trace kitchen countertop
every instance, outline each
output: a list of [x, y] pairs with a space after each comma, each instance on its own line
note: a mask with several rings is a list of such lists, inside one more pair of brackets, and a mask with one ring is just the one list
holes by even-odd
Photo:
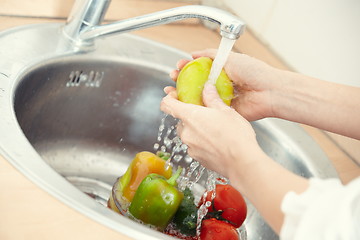
[[[96, 222], [64, 204], [38, 187], [24, 176], [0, 155], [0, 239], [4, 240], [21, 239], [100, 239], [128, 239], [127, 237]], [[71, 9], [73, 1], [67, 0], [37, 0], [31, 1], [9, 0], [0, 0], [0, 31], [10, 28], [26, 24], [50, 22], [64, 22]], [[216, 48], [220, 41], [220, 35], [216, 32], [206, 28], [196, 20], [191, 20], [132, 32], [134, 34], [155, 40], [187, 52], [207, 48]], [[360, 168], [352, 161], [350, 156], [341, 150], [333, 139], [326, 133], [313, 127], [303, 126], [305, 130], [311, 135], [327, 155], [337, 170], [342, 181], [346, 183], [360, 174]], [[125, 18], [197, 2], [189, 0], [185, 1], [153, 0], [118, 0], [111, 3], [106, 19], [111, 20]], [[290, 69], [263, 44], [254, 37], [249, 30], [236, 42], [235, 49], [264, 61], [278, 68]]]

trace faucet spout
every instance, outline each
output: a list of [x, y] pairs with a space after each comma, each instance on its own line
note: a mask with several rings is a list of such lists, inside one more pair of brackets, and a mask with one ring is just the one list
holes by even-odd
[[[174, 8], [145, 15], [118, 21], [113, 23], [100, 25], [109, 3], [109, 0], [87, 0], [83, 6], [77, 6], [80, 12], [76, 14], [76, 10], [73, 10], [72, 15], [73, 15], [72, 19], [69, 18], [68, 23], [63, 30], [65, 34], [78, 45], [91, 45], [94, 39], [99, 37], [117, 33], [127, 32], [164, 24], [189, 18], [198, 18], [214, 22], [220, 25], [220, 34], [224, 37], [235, 40], [242, 34], [245, 28], [245, 24], [237, 17], [232, 15], [225, 11], [216, 8], [196, 5], [192, 5]], [[101, 5], [99, 6], [90, 6], [92, 5]]]

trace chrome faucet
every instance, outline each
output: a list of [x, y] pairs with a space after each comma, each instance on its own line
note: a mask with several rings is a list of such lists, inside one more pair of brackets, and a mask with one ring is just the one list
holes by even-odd
[[238, 17], [234, 16], [227, 12], [216, 8], [197, 5], [192, 5], [174, 8], [145, 15], [115, 22], [101, 25], [105, 14], [110, 3], [110, 0], [77, 0], [75, 3], [70, 15], [63, 30], [64, 34], [78, 47], [85, 46], [91, 46], [95, 38], [116, 33], [126, 32], [140, 29], [158, 25], [166, 24], [175, 21], [190, 18], [199, 18], [220, 24], [220, 34], [224, 37], [235, 40], [242, 34], [245, 28], [245, 24]]

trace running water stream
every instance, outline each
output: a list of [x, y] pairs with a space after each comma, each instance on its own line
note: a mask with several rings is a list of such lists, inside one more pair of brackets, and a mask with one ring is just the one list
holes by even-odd
[[[202, 196], [205, 199], [207, 192], [213, 191], [211, 198], [212, 200], [215, 196], [215, 188], [216, 184], [224, 184], [228, 183], [228, 180], [213, 171], [207, 169], [194, 159], [187, 155], [187, 146], [181, 142], [181, 139], [177, 136], [176, 129], [177, 120], [168, 115], [164, 115], [159, 128], [157, 143], [154, 144], [154, 150], [157, 151], [169, 152], [171, 155], [165, 166], [168, 167], [172, 164], [183, 167], [183, 173], [179, 181], [179, 189], [184, 190], [187, 186], [193, 191], [197, 203]], [[217, 53], [212, 65], [208, 79], [208, 83], [215, 84], [223, 68], [235, 42], [236, 41], [222, 37]], [[197, 232], [199, 237], [199, 232], [201, 224], [201, 221], [207, 213], [207, 207], [209, 207], [211, 203], [209, 200], [201, 205], [198, 212], [198, 227]], [[205, 189], [196, 189], [199, 180], [204, 177], [204, 173], [206, 178], [205, 185], [206, 190], [203, 196], [202, 195]], [[240, 232], [240, 239], [246, 239], [246, 232]], [[243, 229], [238, 231], [244, 231]]]
[[229, 38], [222, 37], [217, 53], [212, 65], [208, 79], [208, 82], [214, 85], [216, 84], [216, 81], [220, 74], [227, 60], [230, 53], [235, 42], [235, 40], [227, 39]]

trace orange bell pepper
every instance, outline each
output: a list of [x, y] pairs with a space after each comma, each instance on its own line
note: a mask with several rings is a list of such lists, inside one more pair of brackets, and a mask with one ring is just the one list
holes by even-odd
[[152, 173], [155, 173], [163, 176], [167, 179], [171, 178], [172, 173], [172, 169], [170, 166], [165, 170], [165, 165], [166, 161], [162, 158], [165, 154], [161, 153], [156, 154], [150, 152], [144, 151], [136, 154], [135, 158], [132, 161], [126, 172], [119, 180], [119, 189], [121, 193], [122, 191], [122, 196], [126, 198], [130, 202], [131, 202], [139, 185], [146, 176]]

